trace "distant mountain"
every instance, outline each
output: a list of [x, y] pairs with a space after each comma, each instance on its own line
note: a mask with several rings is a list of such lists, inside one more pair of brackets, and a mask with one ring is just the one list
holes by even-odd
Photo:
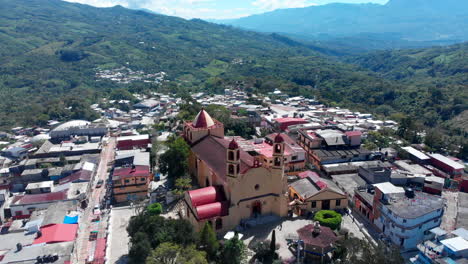
[[[284, 9], [238, 19], [218, 22], [248, 29], [264, 32], [274, 32], [297, 36], [304, 39], [311, 40], [331, 41], [347, 39], [351, 42], [362, 40], [359, 36], [366, 35], [368, 40], [361, 43], [350, 43], [350, 45], [361, 45], [366, 46], [370, 43], [369, 49], [374, 49], [372, 40], [379, 40], [385, 48], [398, 48], [402, 46], [422, 46], [438, 44], [448, 44], [468, 40], [468, 1], [460, 0], [390, 0], [386, 5], [371, 4], [346, 4], [338, 3], [302, 8]], [[382, 36], [387, 36], [383, 39], [378, 39]]]

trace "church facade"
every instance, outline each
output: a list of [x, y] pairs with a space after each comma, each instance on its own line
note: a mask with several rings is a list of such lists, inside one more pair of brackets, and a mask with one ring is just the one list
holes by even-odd
[[224, 128], [223, 124], [212, 118], [203, 108], [193, 121], [185, 123], [183, 135], [191, 148], [189, 159], [189, 172], [202, 188], [186, 192], [185, 196], [186, 210], [183, 216], [194, 225], [195, 229], [200, 230], [208, 221], [216, 232], [224, 232], [232, 230], [244, 220], [269, 215], [284, 217], [288, 214], [288, 189], [287, 178], [284, 173], [284, 158], [285, 143], [280, 133], [275, 137], [273, 145], [273, 164], [269, 166], [263, 165], [259, 153], [243, 151], [234, 139], [228, 139], [224, 137]]

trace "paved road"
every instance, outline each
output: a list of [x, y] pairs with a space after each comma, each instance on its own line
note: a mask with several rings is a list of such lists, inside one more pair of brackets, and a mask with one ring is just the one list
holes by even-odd
[[[94, 218], [93, 213], [94, 206], [99, 204], [105, 193], [108, 174], [108, 166], [109, 162], [113, 161], [115, 154], [115, 145], [116, 143], [115, 138], [109, 138], [107, 145], [103, 147], [97, 172], [91, 182], [91, 192], [88, 197], [88, 206], [85, 210], [80, 220], [78, 236], [76, 241], [75, 250], [72, 263], [81, 264], [86, 262], [90, 255], [92, 255], [95, 250], [95, 243], [92, 243], [88, 240], [91, 229], [92, 219]], [[99, 180], [103, 180], [104, 184], [99, 188], [95, 188], [96, 184]]]

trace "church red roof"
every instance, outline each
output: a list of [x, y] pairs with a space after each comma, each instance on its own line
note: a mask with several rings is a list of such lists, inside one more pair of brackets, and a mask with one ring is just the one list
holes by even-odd
[[192, 124], [193, 124], [193, 127], [198, 128], [208, 128], [214, 125], [215, 125], [215, 123], [209, 114], [203, 109], [197, 114], [197, 115], [194, 120]]
[[190, 198], [192, 206], [197, 214], [198, 220], [202, 220], [228, 215], [229, 202], [226, 199], [222, 187], [209, 186], [207, 187], [195, 190], [189, 191], [188, 194]]
[[238, 143], [236, 142], [234, 138], [233, 138], [231, 142], [229, 144], [228, 148], [231, 149], [238, 149], [239, 147]]
[[278, 133], [275, 138], [274, 141], [276, 143], [283, 143], [284, 141], [284, 139], [280, 133]]
[[[222, 179], [224, 179], [226, 174], [226, 152], [229, 146], [230, 141], [225, 139], [212, 136], [208, 136], [202, 140], [192, 147], [193, 153], [200, 159], [204, 161], [207, 165], [216, 175]], [[240, 149], [240, 172], [242, 173], [249, 169], [253, 167], [254, 158], [246, 152]]]

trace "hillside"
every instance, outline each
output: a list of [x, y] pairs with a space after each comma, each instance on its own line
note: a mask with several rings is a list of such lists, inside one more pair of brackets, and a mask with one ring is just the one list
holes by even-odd
[[[314, 96], [326, 103], [399, 118], [410, 115], [430, 127], [444, 125], [448, 135], [461, 135], [462, 130], [450, 125], [467, 115], [460, 115], [467, 109], [466, 86], [466, 44], [442, 48], [371, 53], [361, 56], [347, 57], [342, 63], [324, 54], [333, 55], [342, 51], [338, 48], [305, 44], [277, 34], [261, 34], [196, 20], [187, 20], [117, 7], [111, 8], [97, 8], [55, 0], [0, 0], [2, 7], [0, 13], [0, 87], [0, 128], [41, 124], [50, 119], [65, 120], [75, 118], [92, 120], [98, 116], [88, 107], [106, 94], [120, 98], [127, 95], [121, 93], [126, 90], [142, 93], [157, 91], [180, 93], [192, 91], [223, 92], [225, 88], [236, 87], [251, 93], [268, 93], [278, 88], [292, 95]], [[164, 75], [164, 81], [156, 80]], [[125, 78], [115, 77], [124, 74]]]
[[399, 99], [390, 104], [394, 109], [403, 109], [407, 112], [419, 117], [428, 127], [444, 126], [452, 131], [457, 130], [460, 135], [468, 135], [468, 127], [465, 122], [468, 112], [468, 43], [444, 47], [436, 47], [424, 49], [384, 51], [374, 52], [358, 56], [349, 57], [344, 61], [355, 64], [379, 74], [384, 79], [396, 81], [406, 88], [399, 92]]
[[[310, 96], [317, 95], [340, 102], [360, 89], [368, 86], [378, 91], [375, 96], [392, 89], [392, 85], [386, 85], [364, 72], [358, 72], [357, 68], [327, 59], [311, 48], [277, 35], [267, 35], [240, 30], [196, 20], [187, 20], [117, 7], [111, 8], [97, 8], [55, 0], [22, 0], [14, 1], [0, 0], [0, 46], [0, 94], [4, 100], [0, 101], [0, 127], [7, 127], [45, 122], [49, 118], [57, 119], [78, 118], [91, 119], [95, 117], [85, 106], [95, 102], [99, 96], [119, 87], [137, 91], [155, 89], [172, 91], [195, 90], [223, 91], [225, 85], [242, 81], [252, 84], [251, 90], [265, 91], [279, 87], [285, 90]], [[148, 74], [166, 72], [168, 81], [158, 85], [144, 82], [120, 83], [95, 77], [97, 72], [105, 69], [114, 70], [125, 66], [134, 71], [143, 71]], [[346, 101], [358, 104], [368, 96], [356, 96]], [[333, 91], [334, 87], [349, 87], [337, 96]], [[325, 88], [323, 92], [312, 88], [318, 86]]]
[[331, 4], [302, 8], [284, 9], [238, 19], [218, 22], [261, 32], [275, 32], [295, 36], [307, 40], [323, 41], [333, 44], [338, 44], [358, 50], [362, 50], [430, 46], [436, 44], [448, 44], [468, 40], [468, 33], [466, 29], [468, 25], [468, 2], [456, 0], [390, 0], [386, 5], [373, 4]]

